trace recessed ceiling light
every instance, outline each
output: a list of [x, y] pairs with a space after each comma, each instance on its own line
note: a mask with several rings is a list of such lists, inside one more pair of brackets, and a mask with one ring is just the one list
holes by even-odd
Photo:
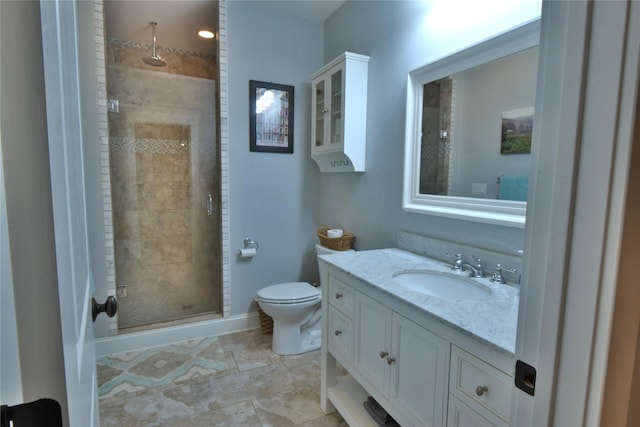
[[210, 39], [214, 38], [215, 36], [213, 32], [209, 30], [200, 30], [199, 29], [198, 34], [201, 38]]

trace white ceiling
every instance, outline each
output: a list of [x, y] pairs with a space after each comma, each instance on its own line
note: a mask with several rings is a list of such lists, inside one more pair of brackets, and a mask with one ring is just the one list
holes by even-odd
[[341, 6], [344, 4], [345, 0], [258, 0], [271, 7], [276, 8], [284, 13], [317, 21], [323, 22], [337, 10]]
[[[215, 40], [204, 40], [196, 35], [197, 29], [208, 28], [217, 31], [216, 13], [217, 0], [182, 0], [178, 1], [156, 0], [104, 0], [104, 6], [107, 37], [136, 42], [151, 44], [152, 30], [149, 21], [158, 22], [157, 31], [157, 45], [184, 50], [204, 53], [215, 54], [217, 48]], [[283, 13], [322, 22], [337, 10], [346, 0], [257, 0], [265, 6], [273, 8]]]

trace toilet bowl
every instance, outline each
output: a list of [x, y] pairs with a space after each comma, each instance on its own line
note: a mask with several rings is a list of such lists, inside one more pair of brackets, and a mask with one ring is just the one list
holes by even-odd
[[[272, 351], [277, 354], [284, 355], [291, 355], [303, 353], [317, 349], [321, 344], [321, 290], [305, 282], [291, 282], [272, 285], [260, 290], [256, 299], [263, 311], [273, 319]], [[317, 255], [340, 253], [345, 251], [338, 251], [316, 244], [316, 251]]]
[[273, 285], [262, 289], [258, 292], [257, 300], [262, 310], [273, 319], [273, 330], [272, 351], [277, 354], [284, 355], [291, 355], [303, 353], [319, 348], [321, 343], [321, 334], [320, 309], [321, 293], [319, 289], [305, 282], [293, 282]]

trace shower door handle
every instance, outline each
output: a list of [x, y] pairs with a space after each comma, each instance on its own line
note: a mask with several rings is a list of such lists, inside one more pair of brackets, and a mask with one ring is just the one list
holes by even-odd
[[213, 214], [213, 199], [212, 194], [208, 194], [207, 197], [207, 212], [208, 216], [212, 216]]

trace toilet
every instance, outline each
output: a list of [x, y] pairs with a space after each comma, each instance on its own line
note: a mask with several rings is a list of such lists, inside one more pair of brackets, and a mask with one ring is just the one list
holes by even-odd
[[[260, 290], [256, 299], [263, 311], [273, 319], [273, 328], [272, 351], [277, 354], [284, 355], [293, 355], [308, 352], [319, 348], [321, 344], [321, 290], [305, 282], [290, 282], [271, 285]], [[329, 249], [316, 243], [316, 251], [318, 255], [344, 252]]]

